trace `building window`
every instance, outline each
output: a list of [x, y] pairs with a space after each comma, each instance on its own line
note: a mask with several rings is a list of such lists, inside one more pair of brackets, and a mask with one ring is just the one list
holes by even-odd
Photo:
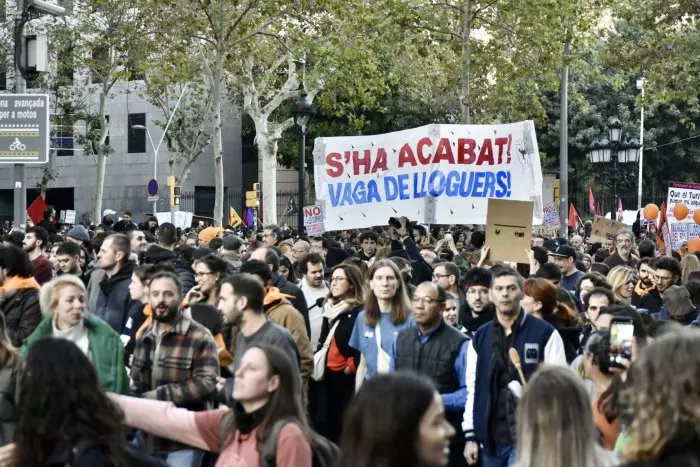
[[146, 117], [145, 113], [140, 113], [136, 114], [128, 114], [128, 153], [146, 153], [146, 140], [147, 136], [145, 130], [135, 129], [131, 127], [138, 125], [146, 126]]
[[59, 157], [74, 156], [74, 137], [72, 125], [60, 125], [54, 133], [56, 135], [52, 137], [52, 147], [56, 149], [57, 151], [56, 155]]

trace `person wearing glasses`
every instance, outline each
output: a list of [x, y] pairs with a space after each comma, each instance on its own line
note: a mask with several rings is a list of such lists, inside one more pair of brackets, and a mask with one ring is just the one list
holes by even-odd
[[433, 272], [432, 281], [438, 284], [444, 288], [450, 293], [456, 296], [458, 301], [457, 306], [457, 310], [462, 304], [466, 303], [466, 297], [463, 291], [459, 287], [461, 276], [460, 268], [453, 262], [440, 262], [434, 264], [434, 268]]
[[[391, 348], [391, 371], [410, 370], [429, 377], [437, 387], [445, 407], [445, 418], [456, 431], [461, 433], [461, 425], [466, 402], [466, 359], [468, 339], [465, 335], [443, 321], [443, 315], [448, 297], [446, 289], [437, 283], [424, 282], [418, 286], [412, 299], [412, 304], [415, 324], [400, 331]], [[450, 443], [449, 467], [466, 467], [466, 461], [463, 454], [466, 439], [462, 436], [453, 436]]]
[[662, 294], [665, 290], [674, 285], [680, 285], [681, 275], [681, 270], [679, 261], [671, 257], [661, 257], [652, 261], [651, 266], [654, 271], [655, 287], [647, 293], [639, 300], [638, 309], [646, 309], [651, 314], [655, 314], [659, 312], [663, 304]]

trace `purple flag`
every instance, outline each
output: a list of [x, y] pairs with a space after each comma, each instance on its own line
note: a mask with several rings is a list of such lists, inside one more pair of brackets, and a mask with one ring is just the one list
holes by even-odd
[[244, 218], [245, 225], [250, 228], [254, 226], [255, 224], [255, 220], [254, 209], [252, 208], [247, 208], [246, 211]]

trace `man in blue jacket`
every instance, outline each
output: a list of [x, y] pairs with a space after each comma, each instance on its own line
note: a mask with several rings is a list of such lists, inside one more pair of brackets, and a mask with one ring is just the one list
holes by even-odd
[[462, 426], [466, 442], [464, 456], [468, 464], [473, 465], [477, 462], [481, 448], [483, 467], [509, 467], [515, 465], [516, 456], [515, 439], [515, 417], [517, 400], [522, 384], [515, 366], [508, 355], [511, 348], [517, 351], [525, 378], [529, 378], [541, 361], [552, 364], [567, 365], [563, 342], [555, 328], [548, 323], [524, 312], [519, 304], [523, 296], [522, 285], [523, 279], [517, 271], [508, 267], [497, 267], [492, 269], [493, 276], [490, 295], [496, 309], [495, 319], [479, 328], [468, 346], [467, 355], [466, 377], [467, 397]]
[[[391, 371], [408, 370], [428, 376], [435, 384], [443, 400], [446, 420], [459, 432], [466, 400], [465, 368], [468, 339], [464, 334], [444, 322], [442, 316], [447, 299], [447, 290], [436, 283], [424, 282], [417, 287], [412, 298], [413, 312], [416, 324], [401, 330], [392, 345], [390, 367]], [[465, 460], [462, 454], [464, 447], [464, 438], [455, 434], [450, 441], [450, 455], [448, 467], [466, 467]]]

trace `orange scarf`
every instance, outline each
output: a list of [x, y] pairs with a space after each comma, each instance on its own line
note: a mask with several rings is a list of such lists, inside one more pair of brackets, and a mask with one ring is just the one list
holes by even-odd
[[641, 280], [636, 284], [635, 289], [635, 293], [640, 297], [644, 296], [645, 295], [655, 288], [655, 286], [652, 286], [646, 289], [642, 287], [642, 283]]
[[278, 288], [270, 286], [266, 288], [266, 294], [264, 298], [264, 306], [266, 306], [279, 301], [284, 298], [293, 300], [294, 296], [288, 295], [280, 292]]
[[0, 289], [0, 294], [10, 290], [25, 289], [39, 289], [40, 287], [39, 283], [35, 279], [34, 277], [24, 278], [17, 276], [12, 276]]

